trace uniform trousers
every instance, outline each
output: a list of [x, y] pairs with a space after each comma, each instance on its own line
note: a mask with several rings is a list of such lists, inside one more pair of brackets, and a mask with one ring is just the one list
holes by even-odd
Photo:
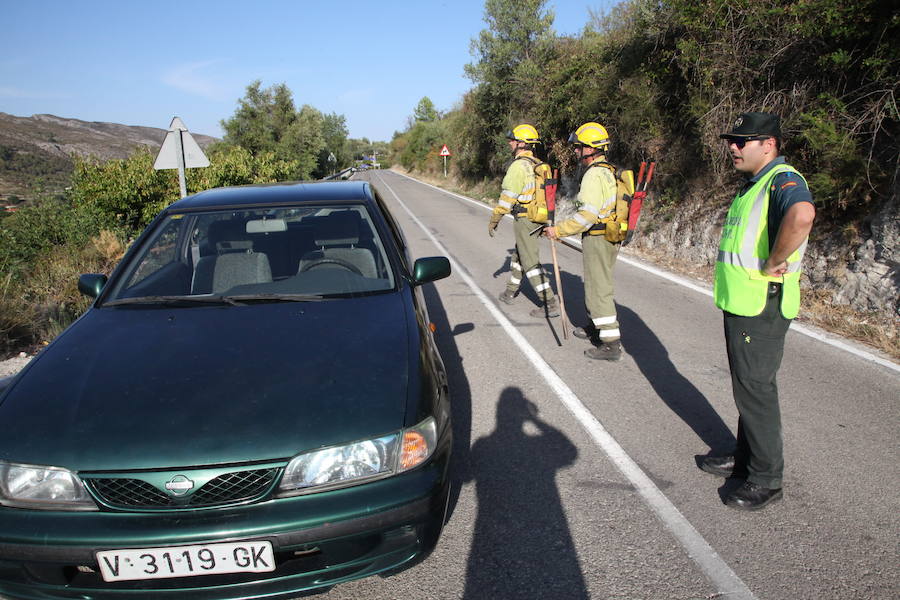
[[510, 265], [510, 278], [507, 284], [507, 289], [511, 294], [519, 290], [523, 274], [528, 278], [529, 282], [541, 301], [548, 302], [555, 297], [548, 278], [544, 272], [539, 259], [539, 233], [529, 234], [539, 225], [522, 216], [514, 218], [515, 249], [512, 254]]
[[775, 489], [781, 488], [784, 467], [781, 419], [776, 376], [782, 360], [785, 339], [791, 320], [781, 316], [781, 285], [771, 284], [764, 312], [754, 318], [724, 312], [724, 329], [734, 397], [739, 416], [735, 462], [738, 467], [746, 466], [749, 481], [766, 488]]
[[614, 298], [613, 272], [620, 244], [609, 242], [604, 235], [583, 234], [582, 239], [585, 305], [593, 326], [598, 331], [601, 342], [611, 342], [621, 339]]

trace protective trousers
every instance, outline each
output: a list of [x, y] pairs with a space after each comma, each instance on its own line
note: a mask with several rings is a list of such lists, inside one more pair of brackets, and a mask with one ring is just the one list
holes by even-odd
[[746, 317], [724, 312], [724, 328], [734, 397], [739, 416], [735, 461], [739, 465], [747, 465], [748, 481], [770, 489], [781, 488], [784, 465], [781, 419], [776, 378], [783, 356], [784, 340], [791, 321], [782, 316], [780, 308], [781, 285], [770, 285], [769, 297], [762, 313], [754, 317]]
[[603, 235], [583, 235], [582, 241], [585, 299], [586, 308], [594, 328], [598, 331], [601, 342], [612, 342], [620, 339], [620, 332], [616, 312], [614, 297], [613, 272], [620, 244], [608, 242]]
[[515, 293], [520, 288], [523, 271], [539, 299], [546, 303], [555, 297], [548, 278], [545, 274], [539, 260], [539, 237], [537, 233], [530, 235], [529, 233], [539, 226], [525, 217], [516, 217], [514, 221], [515, 249], [511, 255], [510, 270], [510, 278], [507, 284], [507, 290], [511, 293]]

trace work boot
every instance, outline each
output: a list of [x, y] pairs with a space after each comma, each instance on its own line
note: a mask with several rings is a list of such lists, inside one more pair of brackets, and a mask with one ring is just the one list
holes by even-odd
[[558, 317], [560, 316], [558, 300], [554, 297], [542, 305], [534, 309], [530, 313], [531, 316], [537, 318], [554, 317]]
[[752, 511], [761, 509], [770, 503], [778, 500], [782, 498], [783, 493], [781, 488], [774, 489], [770, 488], [766, 488], [747, 480], [742, 486], [730, 494], [726, 499], [726, 505], [736, 509]]
[[620, 340], [609, 342], [602, 342], [599, 346], [588, 349], [584, 351], [585, 356], [596, 360], [619, 361], [622, 356], [622, 349]]
[[516, 293], [511, 291], [507, 289], [498, 296], [499, 300], [506, 304], [513, 305]]
[[700, 469], [711, 474], [726, 478], [734, 477], [746, 477], [747, 473], [746, 466], [737, 463], [733, 454], [726, 456], [707, 456], [700, 462]]
[[589, 327], [580, 327], [573, 330], [573, 336], [579, 339], [586, 340], [590, 339], [596, 336], [596, 332], [593, 328]]

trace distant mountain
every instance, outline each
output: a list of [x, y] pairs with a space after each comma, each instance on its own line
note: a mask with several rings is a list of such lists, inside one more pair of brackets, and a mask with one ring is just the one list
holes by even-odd
[[[154, 152], [161, 146], [166, 134], [166, 129], [101, 122], [90, 122], [44, 114], [20, 117], [0, 112], [0, 206], [15, 200], [32, 197], [36, 192], [61, 190], [70, 183], [73, 166], [72, 155], [94, 156], [102, 160], [127, 158], [137, 147], [146, 146]], [[219, 139], [191, 132], [194, 138], [203, 149]]]

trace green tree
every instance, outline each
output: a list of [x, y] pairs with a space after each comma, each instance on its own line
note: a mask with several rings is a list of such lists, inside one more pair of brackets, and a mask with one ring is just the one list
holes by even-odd
[[413, 117], [416, 122], [432, 122], [438, 120], [440, 116], [433, 103], [426, 95], [419, 102], [414, 111]]
[[72, 200], [79, 209], [94, 212], [128, 230], [138, 231], [148, 224], [159, 211], [178, 198], [177, 173], [173, 170], [155, 170], [153, 166], [154, 158], [147, 149], [137, 150], [129, 159], [101, 162], [89, 159], [77, 159], [73, 175]]
[[[323, 131], [324, 147], [318, 156], [318, 167], [313, 176], [323, 177], [331, 174], [333, 170], [342, 169], [352, 164], [352, 157], [350, 152], [348, 136], [349, 132], [346, 125], [345, 116], [334, 113], [323, 115]], [[332, 153], [335, 158], [335, 162], [329, 162], [328, 158]]]
[[295, 121], [297, 117], [291, 91], [285, 84], [278, 84], [264, 90], [260, 89], [261, 81], [257, 80], [247, 86], [245, 96], [238, 101], [239, 107], [230, 119], [222, 120], [221, 124], [225, 132], [224, 142], [241, 146], [253, 153], [264, 151], [275, 151], [287, 131]]
[[546, 0], [485, 0], [484, 19], [488, 26], [471, 42], [470, 49], [477, 62], [465, 65], [466, 75], [477, 85], [466, 98], [463, 108], [471, 117], [464, 125], [463, 135], [468, 139], [468, 152], [458, 163], [464, 174], [472, 178], [499, 173], [508, 156], [502, 133], [516, 122], [528, 121], [545, 87], [542, 80], [548, 61], [553, 57], [555, 36], [552, 27], [554, 13], [545, 8]]
[[325, 164], [331, 147], [337, 149], [335, 156], [349, 162], [345, 148], [347, 133], [344, 116], [335, 114], [325, 115], [311, 105], [304, 105], [297, 111], [290, 89], [283, 83], [261, 90], [261, 82], [257, 80], [247, 87], [246, 94], [238, 103], [238, 108], [232, 118], [221, 121], [225, 133], [224, 143], [240, 146], [255, 154], [273, 152], [276, 159], [295, 165], [295, 170], [288, 175], [288, 179], [308, 179], [329, 173], [330, 165]]

